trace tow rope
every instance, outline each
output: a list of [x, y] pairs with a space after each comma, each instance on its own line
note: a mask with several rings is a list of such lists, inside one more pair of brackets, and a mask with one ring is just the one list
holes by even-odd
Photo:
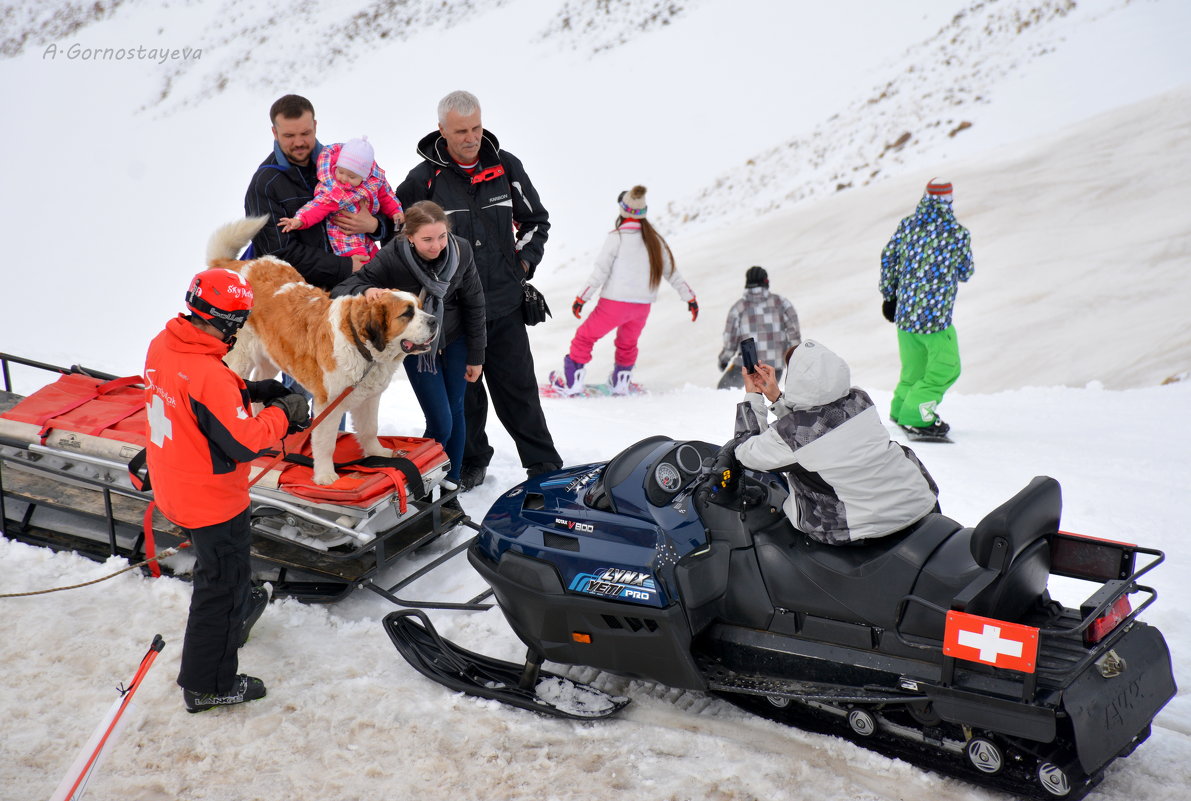
[[0, 594], [0, 598], [9, 598], [30, 596], [50, 593], [84, 587], [113, 578], [126, 572], [174, 555], [190, 545], [189, 541], [185, 541], [179, 545], [165, 550], [155, 556], [134, 564], [129, 565], [114, 573], [109, 574], [93, 580], [72, 585], [40, 590], [18, 593], [12, 593]]

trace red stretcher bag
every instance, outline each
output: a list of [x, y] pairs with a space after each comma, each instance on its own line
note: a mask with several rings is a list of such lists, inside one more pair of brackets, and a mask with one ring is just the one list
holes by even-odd
[[140, 376], [123, 377], [107, 381], [82, 374], [70, 373], [26, 397], [2, 416], [15, 421], [36, 425], [40, 430], [38, 435], [44, 444], [51, 431], [62, 430], [127, 442], [143, 447], [146, 443], [147, 418], [143, 380]]
[[[280, 489], [293, 495], [317, 502], [366, 508], [393, 491], [397, 491], [401, 513], [405, 513], [407, 499], [424, 495], [421, 477], [445, 464], [448, 460], [441, 444], [432, 439], [392, 436], [382, 436], [378, 438], [382, 445], [395, 451], [391, 459], [378, 458], [366, 459], [354, 435], [340, 431], [335, 447], [334, 460], [339, 477], [333, 484], [324, 486], [314, 483], [309, 439], [304, 442], [298, 457], [303, 463], [291, 463], [292, 456], [276, 468], [282, 471], [279, 482]], [[268, 459], [261, 459], [258, 464], [266, 464]]]

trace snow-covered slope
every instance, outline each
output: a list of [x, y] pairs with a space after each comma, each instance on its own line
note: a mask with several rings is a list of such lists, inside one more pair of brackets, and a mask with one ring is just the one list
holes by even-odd
[[[1185, 321], [1191, 304], [1191, 215], [1191, 87], [1111, 111], [1053, 134], [939, 164], [937, 169], [956, 185], [956, 217], [972, 231], [975, 275], [960, 287], [955, 316], [964, 368], [957, 390], [983, 392], [1033, 385], [1082, 385], [1098, 380], [1110, 387], [1151, 386], [1191, 370], [1191, 326]], [[720, 334], [728, 307], [742, 294], [746, 267], [759, 263], [769, 269], [772, 289], [790, 298], [799, 312], [803, 335], [829, 343], [847, 357], [862, 384], [893, 388], [899, 370], [894, 329], [881, 317], [878, 285], [880, 252], [902, 217], [912, 211], [930, 174], [916, 173], [763, 215], [757, 220], [672, 240], [680, 267], [698, 294], [703, 311], [694, 327], [677, 295], [664, 286], [642, 339], [641, 380], [650, 386], [715, 385]], [[555, 367], [577, 322], [563, 308], [556, 319], [533, 331], [537, 359]], [[570, 273], [552, 275], [537, 283], [552, 290], [550, 298], [568, 298], [582, 286], [588, 267], [578, 264]], [[597, 346], [593, 370], [611, 370], [611, 341]]]
[[[313, 6], [274, 15], [272, 4], [218, 0], [160, 3], [127, 1], [100, 5], [23, 3], [7, 8], [0, 95], [9, 114], [6, 149], [37, 169], [0, 196], [0, 235], [11, 245], [0, 302], [0, 349], [123, 373], [139, 370], [142, 346], [178, 305], [179, 289], [199, 266], [209, 232], [242, 212], [242, 191], [271, 144], [265, 110], [277, 94], [296, 90], [314, 99], [324, 142], [368, 133], [383, 167], [399, 178], [414, 162], [413, 143], [434, 125], [434, 103], [448, 90], [465, 85], [482, 97], [487, 125], [526, 163], [555, 221], [539, 278], [559, 317], [533, 332], [543, 375], [560, 357], [576, 323], [565, 312], [613, 218], [616, 193], [634, 183], [646, 183], [658, 219], [704, 309], [695, 326], [668, 294], [654, 311], [641, 367], [653, 386], [710, 385], [722, 318], [750, 264], [763, 263], [817, 336], [842, 344], [862, 376], [890, 385], [892, 337], [876, 315], [876, 256], [931, 175], [944, 171], [957, 184], [959, 217], [973, 229], [978, 274], [961, 293], [958, 315], [968, 370], [959, 387], [976, 390], [1101, 380], [1111, 387], [1150, 384], [1191, 368], [1187, 342], [1169, 314], [1191, 290], [1176, 265], [1185, 253], [1191, 196], [1184, 87], [1191, 79], [1177, 31], [1186, 29], [1191, 5], [1177, 0], [1083, 3], [1024, 0], [990, 2], [775, 4], [759, 0], [711, 0], [682, 4], [513, 0], [452, 4], [449, 19], [426, 1]], [[1093, 343], [1126, 329], [1139, 335], [1126, 358], [1099, 359]], [[913, 134], [867, 187], [856, 171], [907, 130]], [[100, 58], [101, 49], [144, 47], [192, 53], [163, 61]], [[1094, 296], [1084, 295], [1088, 268], [1130, 276]], [[1030, 324], [1026, 335], [1001, 321], [1024, 304]], [[1148, 101], [1130, 111], [1089, 122], [1089, 115]], [[62, 338], [38, 332], [72, 322]], [[958, 120], [974, 124], [952, 138]]]
[[[1073, 0], [1033, 0], [1029, 2], [979, 2], [948, 4], [955, 13], [932, 33], [870, 71], [860, 95], [840, 96], [827, 117], [813, 117], [763, 151], [738, 160], [692, 197], [672, 202], [667, 210], [680, 221], [715, 227], [729, 217], [757, 214], [875, 182], [984, 151], [992, 145], [1026, 140], [1050, 129], [1120, 105], [1126, 76], [1144, 73], [1145, 79], [1129, 92], [1136, 98], [1159, 94], [1187, 80], [1181, 52], [1160, 45], [1166, 27], [1191, 25], [1191, 6], [1114, 0], [1078, 3]], [[805, 86], [822, 80], [822, 72], [789, 74], [791, 91], [786, 101], [796, 104]], [[855, 54], [855, 43], [839, 41], [836, 56], [820, 63], [825, 72]]]
[[[382, 0], [288, 7], [254, 0], [116, 0], [95, 4], [67, 1], [0, 6], [0, 85], [10, 177], [0, 198], [0, 235], [7, 246], [0, 286], [0, 351], [126, 373], [139, 372], [146, 342], [176, 310], [213, 229], [239, 214], [249, 175], [271, 147], [265, 109], [277, 95], [294, 90], [314, 100], [325, 143], [368, 133], [391, 176], [414, 165], [413, 143], [434, 125], [434, 102], [459, 86], [482, 97], [486, 124], [527, 164], [555, 220], [538, 284], [547, 291], [558, 317], [531, 332], [542, 377], [560, 359], [576, 323], [566, 312], [613, 217], [617, 191], [645, 182], [661, 225], [704, 309], [695, 325], [666, 288], [645, 333], [639, 376], [657, 392], [641, 398], [546, 403], [547, 418], [568, 464], [602, 460], [637, 438], [656, 433], [720, 441], [729, 434], [736, 393], [711, 391], [721, 323], [749, 265], [760, 262], [797, 306], [806, 332], [840, 351], [883, 408], [896, 371], [892, 329], [878, 316], [877, 254], [933, 174], [955, 181], [959, 218], [973, 230], [977, 271], [957, 307], [966, 373], [942, 407], [961, 443], [920, 454], [941, 485], [944, 510], [969, 523], [1039, 474], [1055, 475], [1065, 488], [1064, 528], [1166, 548], [1171, 560], [1153, 575], [1161, 599], [1146, 616], [1168, 635], [1181, 685], [1186, 675], [1184, 494], [1191, 479], [1188, 383], [1154, 385], [1190, 370], [1191, 247], [1191, 61], [1184, 56], [1191, 4], [1178, 0], [773, 3], [769, 0], [550, 0]], [[243, 653], [243, 666], [267, 679], [270, 697], [245, 708], [189, 717], [173, 685], [189, 593], [186, 583], [126, 576], [85, 590], [1, 601], [0, 799], [45, 798], [156, 632], [168, 642], [116, 752], [92, 785], [91, 797], [132, 799], [611, 798], [633, 793], [673, 799], [995, 799], [838, 742], [754, 720], [710, 698], [602, 675], [594, 680], [635, 700], [622, 719], [595, 726], [553, 721], [452, 695], [404, 666], [378, 625], [388, 603], [363, 591], [331, 608], [275, 604]], [[1111, 771], [1097, 797], [1119, 801], [1177, 798], [1191, 780], [1191, 716], [1184, 693], [1158, 718], [1151, 741]], [[0, 540], [0, 594], [78, 583], [115, 569]], [[473, 648], [515, 659], [522, 651], [499, 613], [435, 615], [444, 633]], [[474, 517], [523, 475], [507, 436], [494, 424], [490, 481], [463, 499]], [[422, 422], [408, 385], [400, 377], [385, 398], [381, 427], [395, 434], [420, 434]], [[189, 49], [189, 59], [69, 57], [72, 44], [94, 53], [109, 48]], [[472, 591], [478, 578], [463, 564], [435, 576], [428, 591]], [[603, 342], [592, 371], [610, 365], [610, 345]]]

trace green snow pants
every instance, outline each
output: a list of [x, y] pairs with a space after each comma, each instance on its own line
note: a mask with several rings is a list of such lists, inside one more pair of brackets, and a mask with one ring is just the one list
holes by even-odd
[[959, 377], [961, 368], [956, 330], [953, 325], [942, 331], [929, 334], [916, 334], [897, 329], [901, 368], [899, 382], [893, 394], [890, 415], [898, 424], [919, 427], [930, 425], [937, 417], [936, 408], [945, 393]]

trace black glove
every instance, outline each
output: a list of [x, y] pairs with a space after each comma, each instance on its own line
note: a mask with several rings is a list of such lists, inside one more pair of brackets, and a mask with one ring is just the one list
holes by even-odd
[[712, 493], [730, 492], [738, 485], [740, 476], [740, 465], [735, 455], [736, 441], [734, 440], [724, 445], [717, 454], [711, 470]]
[[306, 429], [310, 424], [311, 420], [308, 399], [299, 393], [290, 393], [281, 397], [272, 399], [266, 403], [266, 407], [277, 407], [284, 411], [289, 422], [288, 435]]
[[261, 403], [266, 403], [271, 400], [283, 397], [291, 393], [290, 389], [286, 388], [281, 382], [273, 379], [258, 381], [245, 381], [249, 398], [252, 402]]
[[697, 319], [699, 308], [697, 301], [693, 299], [688, 302], [688, 309], [691, 314], [692, 323]]
[[889, 300], [885, 300], [882, 305], [882, 315], [891, 323], [895, 322], [896, 316], [897, 303], [896, 299], [891, 299]]

